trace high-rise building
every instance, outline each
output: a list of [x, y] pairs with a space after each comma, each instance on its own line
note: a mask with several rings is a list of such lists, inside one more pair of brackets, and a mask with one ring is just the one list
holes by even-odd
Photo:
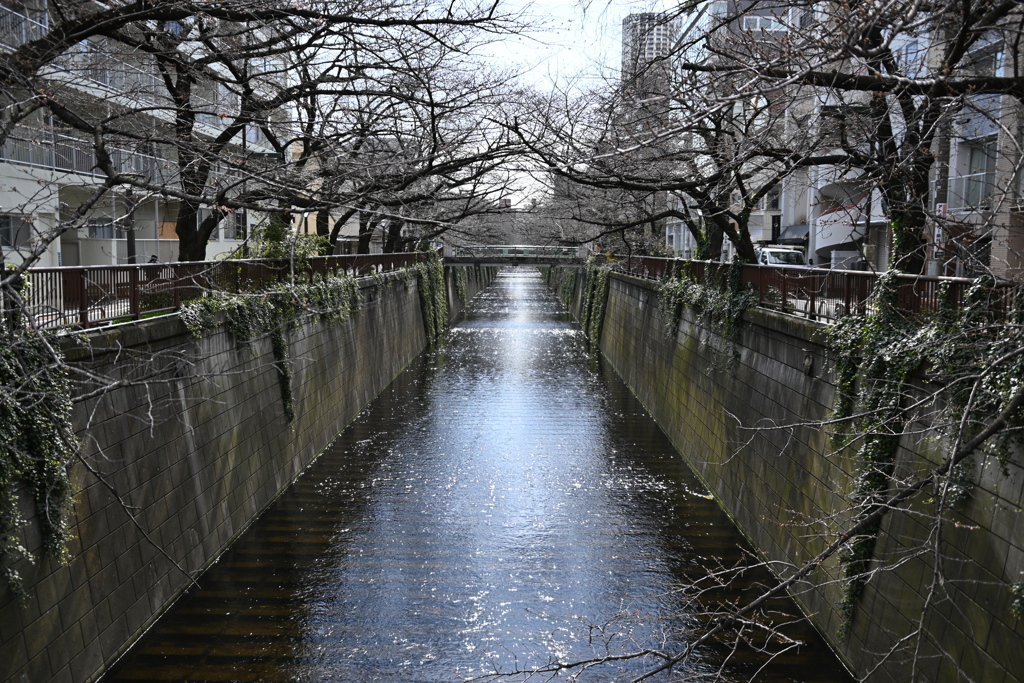
[[660, 59], [667, 57], [673, 49], [679, 33], [679, 22], [674, 16], [664, 13], [635, 13], [627, 16], [622, 22], [622, 76], [624, 81], [635, 77], [646, 71]]

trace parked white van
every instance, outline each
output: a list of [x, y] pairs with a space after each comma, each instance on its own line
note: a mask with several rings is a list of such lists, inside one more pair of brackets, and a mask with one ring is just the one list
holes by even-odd
[[756, 248], [755, 253], [758, 264], [764, 265], [790, 267], [808, 267], [803, 252], [797, 249], [782, 247], [772, 246]]

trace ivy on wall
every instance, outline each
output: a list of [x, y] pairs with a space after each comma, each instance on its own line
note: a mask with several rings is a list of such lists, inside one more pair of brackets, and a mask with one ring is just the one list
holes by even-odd
[[[834, 354], [837, 391], [834, 414], [846, 426], [834, 435], [840, 445], [856, 445], [857, 473], [853, 495], [854, 525], [873, 514], [886, 499], [892, 482], [900, 440], [908, 421], [912, 378], [915, 373], [943, 388], [928, 420], [943, 437], [943, 445], [951, 452], [985, 428], [1024, 381], [1024, 298], [1021, 286], [1005, 290], [1010, 296], [998, 298], [992, 278], [978, 279], [968, 291], [961, 306], [953, 305], [948, 282], [939, 291], [939, 310], [912, 320], [897, 309], [900, 282], [893, 270], [881, 275], [873, 295], [871, 311], [864, 316], [851, 316], [837, 321], [829, 331], [829, 344]], [[845, 593], [840, 608], [844, 620], [838, 635], [842, 636], [851, 623], [868, 578], [881, 524], [879, 520], [847, 544], [840, 556], [846, 582]], [[984, 452], [1005, 462], [1014, 447], [1024, 446], [1024, 411], [1018, 410], [1006, 428], [985, 443]], [[940, 501], [940, 510], [962, 502], [970, 493], [969, 463], [965, 461], [954, 467], [932, 499]], [[992, 303], [1011, 306], [997, 325]]]
[[737, 357], [743, 313], [757, 304], [757, 294], [742, 287], [742, 264], [737, 262], [726, 268], [724, 276], [719, 269], [719, 280], [706, 283], [700, 283], [686, 275], [674, 276], [663, 281], [659, 287], [659, 306], [664, 324], [664, 332], [674, 339], [678, 328], [684, 306], [693, 309], [697, 312], [699, 324], [707, 329], [717, 332], [725, 341], [733, 358]]
[[74, 492], [70, 477], [71, 463], [78, 446], [71, 423], [71, 385], [64, 367], [56, 338], [24, 331], [13, 325], [6, 332], [0, 348], [0, 491], [0, 570], [7, 585], [19, 598], [25, 596], [21, 576], [12, 564], [19, 559], [31, 561], [35, 559], [22, 540], [26, 523], [19, 506], [19, 489], [24, 487], [33, 498], [45, 555], [63, 562], [69, 558], [67, 545], [71, 532], [68, 520]]
[[564, 268], [546, 267], [543, 272], [546, 284], [553, 290], [561, 301], [568, 306], [570, 306], [576, 291], [579, 270], [575, 267], [562, 267]]
[[[835, 415], [838, 419], [849, 418], [856, 409], [863, 415], [852, 423], [855, 430], [839, 440], [860, 439], [857, 457], [858, 470], [853, 495], [855, 509], [854, 524], [870, 515], [884, 502], [892, 476], [905, 418], [902, 408], [905, 384], [910, 373], [919, 363], [919, 354], [907, 342], [912, 333], [912, 325], [896, 309], [897, 285], [896, 272], [890, 271], [881, 276], [874, 293], [875, 306], [869, 315], [843, 318], [833, 325], [829, 334], [829, 345], [834, 351], [837, 388]], [[843, 600], [840, 605], [843, 622], [839, 635], [843, 636], [851, 621], [864, 588], [881, 524], [880, 519], [858, 536], [849, 541], [839, 556], [846, 582]]]
[[467, 304], [468, 300], [467, 283], [467, 277], [465, 269], [460, 267], [454, 268], [454, 273], [457, 295], [461, 305], [464, 308]]
[[[605, 316], [609, 284], [610, 269], [604, 266], [598, 266], [591, 259], [583, 271], [583, 277], [579, 323], [586, 339], [591, 346], [596, 348], [599, 342]], [[571, 306], [580, 273], [577, 268], [560, 268], [548, 267], [545, 273], [545, 281], [567, 306]]]
[[[443, 264], [436, 252], [432, 252], [427, 262], [418, 264], [408, 271], [410, 275], [414, 272], [417, 278], [421, 304], [422, 315], [427, 338], [432, 344], [438, 338], [447, 326], [449, 313], [446, 287]], [[410, 281], [406, 279], [407, 287]]]
[[242, 294], [211, 292], [206, 296], [183, 305], [180, 314], [182, 320], [196, 339], [219, 325], [217, 313], [224, 313], [224, 326], [241, 348], [249, 348], [254, 340], [269, 333], [286, 419], [291, 423], [295, 417], [291, 363], [289, 358], [287, 333], [300, 316], [311, 313], [323, 320], [345, 321], [359, 308], [361, 301], [359, 287], [355, 279], [347, 276], [331, 275], [306, 284], [290, 285], [283, 283], [257, 292]]
[[374, 271], [371, 276], [373, 279], [378, 290], [382, 292], [389, 289], [393, 281], [389, 272]]
[[582, 295], [582, 307], [580, 319], [581, 328], [590, 344], [596, 348], [600, 340], [606, 309], [608, 290], [609, 268], [595, 265], [592, 261], [587, 263]]

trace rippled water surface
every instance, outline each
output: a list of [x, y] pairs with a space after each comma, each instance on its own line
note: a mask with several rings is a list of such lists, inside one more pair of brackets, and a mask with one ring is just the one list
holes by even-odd
[[[671, 646], [693, 636], [679, 630], [697, 621], [677, 586], [717, 565], [732, 566], [744, 560], [742, 539], [623, 384], [586, 350], [582, 339], [535, 270], [509, 270], [477, 298], [466, 320], [452, 331], [448, 343], [413, 363], [201, 580], [202, 589], [188, 593], [122, 661], [106, 680], [417, 682], [451, 681], [643, 646]], [[807, 643], [782, 655], [757, 675], [757, 681], [847, 681], [841, 666], [814, 633], [798, 627], [786, 633]], [[767, 660], [746, 648], [732, 654], [720, 643], [703, 649], [685, 669], [688, 681], [725, 663], [726, 680], [747, 681]], [[650, 660], [586, 671], [583, 681], [621, 681], [650, 664]], [[735, 599], [768, 576], [749, 573], [735, 588], [707, 594], [705, 602]], [[785, 601], [775, 601], [779, 621], [796, 610]]]

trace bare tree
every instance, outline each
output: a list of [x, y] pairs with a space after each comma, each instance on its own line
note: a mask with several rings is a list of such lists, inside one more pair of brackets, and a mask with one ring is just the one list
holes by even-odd
[[[792, 98], [783, 91], [750, 90], [748, 81], [731, 74], [714, 75], [675, 66], [673, 54], [665, 55], [605, 92], [593, 92], [571, 100], [552, 98], [537, 108], [534, 118], [517, 122], [516, 130], [544, 170], [557, 179], [564, 196], [568, 186], [589, 187], [605, 196], [604, 206], [613, 211], [611, 217], [594, 215], [594, 197], [587, 204], [591, 217], [579, 212], [578, 218], [593, 225], [596, 233], [637, 230], [646, 224], [648, 231], [668, 218], [680, 219], [688, 227], [705, 257], [721, 254], [723, 241], [727, 237], [743, 260], [755, 260], [748, 220], [765, 196], [799, 168], [842, 161], [842, 155], [827, 154], [793, 120]], [[694, 40], [685, 40], [677, 47], [683, 55], [696, 49]], [[663, 15], [662, 22], [673, 22], [676, 17]], [[612, 209], [614, 203], [632, 210]], [[720, 63], [726, 58], [717, 54], [714, 59]]]
[[[744, 2], [712, 3], [685, 17], [673, 51], [664, 52], [644, 67], [658, 76], [642, 78], [642, 92], [632, 85], [636, 78], [624, 70], [621, 81], [569, 104], [546, 102], [530, 125], [520, 121], [519, 130], [544, 168], [573, 182], [628, 192], [672, 192], [699, 211], [699, 220], [681, 210], [675, 216], [696, 230], [698, 242], [711, 239], [710, 256], [724, 233], [744, 260], [753, 257], [745, 224], [758, 199], [774, 184], [793, 195], [809, 175], [835, 177], [832, 188], [809, 188], [818, 207], [795, 221], [813, 222], [820, 211], [843, 209], [854, 229], [844, 236], [846, 249], [872, 244], [899, 269], [923, 273], [950, 232], [976, 242], [988, 232], [997, 235], [1003, 268], [1019, 268], [1012, 232], [1005, 229], [1017, 190], [1013, 184], [1020, 151], [1015, 143], [1019, 112], [1018, 16], [1016, 3], [969, 3], [965, 8], [897, 3], [886, 6]], [[952, 219], [935, 205], [975, 211], [977, 216]], [[662, 22], [680, 22], [677, 15], [665, 14]], [[949, 227], [936, 241], [935, 225]], [[667, 216], [660, 206], [646, 215]]]
[[[467, 6], [387, 4], [352, 1], [293, 5], [274, 3], [211, 6], [174, 2], [118, 7], [116, 11], [75, 6], [50, 5], [47, 24], [37, 22], [14, 52], [4, 53], [6, 136], [26, 117], [40, 117], [95, 160], [88, 172], [99, 174], [95, 199], [64, 211], [70, 217], [80, 206], [83, 217], [114, 188], [131, 186], [149, 196], [169, 198], [182, 260], [203, 259], [207, 241], [230, 211], [245, 209], [266, 212], [286, 211], [300, 197], [305, 211], [339, 206], [336, 195], [318, 204], [309, 198], [317, 176], [309, 171], [310, 161], [329, 147], [332, 160], [339, 151], [374, 147], [360, 143], [346, 145], [339, 131], [347, 124], [331, 101], [345, 100], [352, 111], [381, 100], [391, 129], [375, 131], [378, 144], [389, 134], [393, 153], [419, 154], [426, 160], [413, 172], [409, 158], [394, 167], [380, 189], [401, 192], [424, 177], [451, 177], [458, 152], [478, 143], [467, 131], [459, 141], [450, 123], [435, 124], [431, 132], [415, 129], [440, 120], [442, 110], [463, 112], [465, 122], [472, 118], [467, 99], [474, 92], [494, 107], [494, 85], [480, 78], [448, 97], [440, 86], [468, 70], [451, 60], [488, 36], [515, 29], [511, 18], [497, 13], [496, 3]], [[318, 190], [345, 188], [346, 198], [368, 195], [367, 180], [358, 174], [376, 165], [371, 163], [359, 169], [319, 166], [350, 175], [320, 180]], [[101, 102], [81, 87], [82, 79], [102, 72], [114, 95]], [[429, 144], [413, 152], [395, 135], [424, 134]], [[37, 240], [43, 250], [66, 226]], [[141, 158], [153, 159], [148, 168], [139, 168]], [[393, 129], [399, 119], [406, 131]]]

